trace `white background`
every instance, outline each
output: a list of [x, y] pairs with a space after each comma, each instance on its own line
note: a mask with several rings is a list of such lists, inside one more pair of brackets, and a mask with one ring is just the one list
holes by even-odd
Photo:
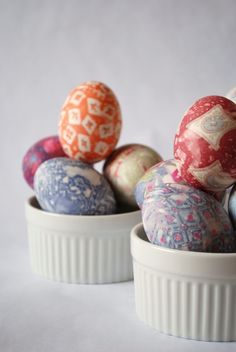
[[219, 94], [224, 95], [236, 84], [235, 69], [236, 45], [236, 1], [232, 0], [134, 0], [106, 1], [64, 0], [52, 1], [0, 0], [0, 183], [1, 221], [0, 254], [0, 352], [12, 352], [117, 351], [215, 351], [234, 351], [236, 343], [207, 343], [184, 340], [159, 334], [139, 321], [135, 313], [133, 283], [93, 286], [65, 285], [40, 279], [31, 273], [28, 258], [24, 203], [31, 191], [22, 179], [21, 162], [25, 151], [39, 139], [56, 133], [60, 109], [69, 91], [81, 82], [89, 80], [99, 80], [109, 85], [117, 95], [123, 111], [123, 129], [119, 145], [134, 142], [146, 144], [156, 149], [164, 159], [172, 158], [173, 138], [179, 122], [185, 110], [197, 99], [205, 95]]

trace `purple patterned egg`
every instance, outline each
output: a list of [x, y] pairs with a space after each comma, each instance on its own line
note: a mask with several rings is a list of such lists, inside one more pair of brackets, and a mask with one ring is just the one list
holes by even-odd
[[150, 193], [143, 203], [142, 211], [143, 223], [147, 236], [151, 243], [162, 246], [174, 249], [209, 252], [232, 252], [236, 251], [236, 237], [228, 215], [221, 204], [212, 196], [202, 191], [187, 185], [175, 184], [166, 184]]
[[58, 157], [62, 157], [66, 156], [60, 144], [58, 136], [51, 136], [40, 140], [37, 142], [28, 150], [23, 159], [22, 167], [23, 171], [23, 175], [26, 181], [31, 188], [33, 188], [34, 177], [35, 173], [40, 165], [45, 161], [52, 158]]

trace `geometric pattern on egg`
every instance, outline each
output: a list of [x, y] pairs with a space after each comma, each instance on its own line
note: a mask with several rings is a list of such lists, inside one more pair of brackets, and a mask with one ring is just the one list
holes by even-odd
[[156, 189], [149, 198], [145, 198], [142, 209], [143, 224], [145, 231], [150, 242], [157, 245], [175, 249], [195, 251], [214, 252], [234, 252], [236, 249], [236, 237], [229, 218], [222, 205], [210, 195], [202, 191], [187, 185], [175, 184], [170, 184]]
[[62, 108], [59, 126], [59, 135], [61, 144], [66, 154], [70, 157], [77, 160], [81, 160], [88, 163], [93, 163], [105, 159], [114, 149], [118, 141], [120, 134], [122, 121], [121, 118], [121, 112], [118, 100], [112, 90], [104, 84], [100, 82], [90, 81], [82, 84], [75, 88], [68, 96]]
[[35, 175], [34, 182], [34, 187], [37, 199], [42, 209], [51, 212], [64, 214], [85, 215], [98, 215], [111, 214], [116, 211], [116, 204], [113, 192], [106, 179], [90, 165], [84, 163], [80, 161], [74, 160], [67, 158], [55, 158], [44, 162], [38, 169]]
[[193, 186], [207, 191], [216, 192], [224, 190], [236, 181], [236, 105], [227, 98], [218, 96], [209, 96], [198, 100], [185, 114], [180, 124], [175, 137], [174, 148], [174, 154], [179, 163], [180, 174], [184, 180]]

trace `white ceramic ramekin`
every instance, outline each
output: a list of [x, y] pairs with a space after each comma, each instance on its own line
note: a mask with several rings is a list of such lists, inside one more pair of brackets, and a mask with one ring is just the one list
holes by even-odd
[[134, 278], [136, 311], [140, 319], [154, 328], [162, 332], [176, 336], [205, 341], [236, 341], [236, 253], [226, 254], [192, 252], [169, 249], [157, 246], [148, 242], [142, 224], [134, 226], [131, 235], [131, 250], [133, 258]]
[[97, 284], [119, 282], [133, 279], [132, 260], [130, 253], [130, 231], [135, 224], [139, 223], [141, 219], [141, 215], [140, 211], [136, 211], [128, 213], [102, 216], [85, 216], [65, 215], [49, 213], [39, 209], [36, 199], [33, 197], [28, 200], [25, 207], [27, 223], [31, 266], [33, 271], [48, 279], [70, 283]]

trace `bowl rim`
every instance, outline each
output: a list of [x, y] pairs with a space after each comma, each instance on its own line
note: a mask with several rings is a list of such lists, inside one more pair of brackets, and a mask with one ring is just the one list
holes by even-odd
[[151, 243], [143, 237], [146, 236], [142, 223], [138, 223], [131, 231], [131, 251], [134, 261], [138, 262], [143, 265], [151, 268], [155, 270], [178, 274], [182, 275], [203, 277], [202, 276], [210, 278], [217, 277], [225, 278], [228, 277], [234, 277], [236, 280], [236, 253], [216, 253], [202, 252], [186, 251], [162, 247]]
[[127, 230], [129, 227], [129, 232], [131, 228], [141, 220], [141, 210], [137, 210], [125, 213], [112, 214], [106, 215], [75, 215], [61, 214], [48, 212], [38, 208], [36, 204], [37, 200], [35, 196], [31, 196], [25, 203], [25, 210], [26, 218], [27, 222], [38, 226], [39, 227], [43, 227], [61, 232], [74, 232], [83, 231], [87, 232], [89, 228], [93, 232], [97, 231], [99, 233], [104, 232], [108, 232], [120, 231], [123, 229]]
[[[225, 257], [231, 256], [235, 256], [236, 258], [236, 252], [229, 253], [219, 252], [215, 253], [209, 252], [205, 252], [191, 251], [174, 249], [160, 246], [152, 243], [147, 240], [143, 239], [143, 231], [145, 235], [146, 236], [144, 228], [142, 223], [140, 223], [135, 226], [132, 231], [132, 236], [137, 238], [137, 242], [138, 241], [148, 248], [152, 248], [153, 251], [161, 251], [172, 254], [178, 255], [185, 256], [191, 256], [189, 257], [196, 256], [205, 256], [210, 257], [208, 256], [216, 257], [220, 256], [222, 257], [227, 256]], [[141, 231], [142, 229], [142, 233], [140, 233]]]

